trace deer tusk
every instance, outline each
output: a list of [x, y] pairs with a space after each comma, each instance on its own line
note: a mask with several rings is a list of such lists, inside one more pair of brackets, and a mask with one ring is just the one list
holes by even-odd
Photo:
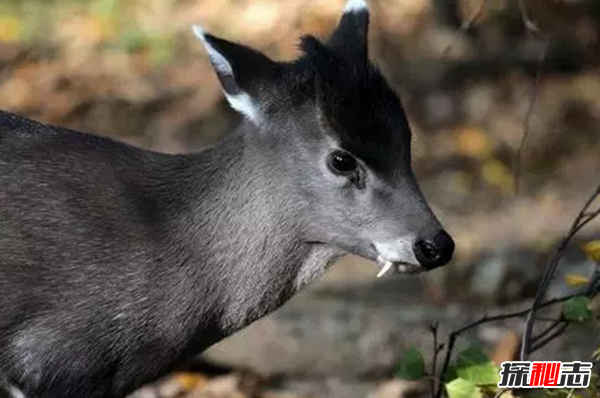
[[382, 277], [385, 273], [391, 269], [393, 264], [391, 261], [386, 261], [381, 269], [377, 275], [377, 279], [378, 278]]

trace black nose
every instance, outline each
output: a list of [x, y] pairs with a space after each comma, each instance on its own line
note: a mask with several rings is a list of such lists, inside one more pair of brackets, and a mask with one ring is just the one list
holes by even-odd
[[454, 251], [455, 245], [454, 241], [447, 232], [441, 231], [431, 240], [418, 240], [414, 245], [413, 249], [416, 257], [420, 264], [429, 270], [442, 266], [448, 263], [452, 257]]

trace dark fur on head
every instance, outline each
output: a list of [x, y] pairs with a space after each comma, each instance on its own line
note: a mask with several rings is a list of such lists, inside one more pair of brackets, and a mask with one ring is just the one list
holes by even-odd
[[336, 134], [343, 147], [363, 160], [377, 170], [382, 171], [389, 167], [391, 162], [400, 158], [410, 161], [410, 151], [399, 153], [390, 153], [389, 148], [408, 148], [410, 144], [410, 129], [399, 99], [376, 67], [366, 58], [361, 58], [365, 53], [323, 44], [313, 36], [307, 35], [302, 38], [301, 47], [305, 53], [309, 65], [313, 68], [316, 88], [317, 104], [324, 117], [324, 130]]

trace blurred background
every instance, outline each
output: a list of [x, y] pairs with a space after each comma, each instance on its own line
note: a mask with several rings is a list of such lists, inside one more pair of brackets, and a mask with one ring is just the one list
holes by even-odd
[[[432, 207], [457, 242], [458, 251], [452, 265], [423, 276], [389, 276], [376, 281], [377, 265], [354, 257], [343, 258], [324, 279], [271, 316], [209, 350], [201, 359], [176, 375], [138, 392], [136, 397], [335, 397], [403, 397], [421, 387], [393, 378], [406, 347], [418, 347], [430, 363], [433, 341], [429, 325], [439, 321], [439, 339], [444, 341], [450, 331], [484, 314], [524, 307], [533, 298], [551, 248], [566, 231], [588, 197], [600, 183], [600, 1], [591, 0], [368, 0], [371, 9], [370, 54], [401, 96], [413, 129], [414, 170]], [[240, 120], [227, 106], [203, 48], [190, 31], [190, 24], [199, 23], [211, 33], [250, 45], [279, 60], [296, 58], [299, 35], [309, 32], [325, 39], [338, 21], [345, 0], [0, 0], [0, 107], [48, 123], [106, 135], [146, 148], [173, 153], [196, 151], [215, 143]], [[479, 345], [497, 362], [513, 356], [522, 320], [516, 319], [483, 326], [461, 337], [458, 346]], [[566, 250], [558, 276], [552, 283], [548, 296], [565, 295], [575, 288], [564, 281], [564, 274], [591, 275], [595, 265], [579, 250], [578, 243], [600, 237], [600, 223], [595, 222]], [[598, 329], [577, 327], [535, 354], [545, 360], [585, 359], [597, 343]], [[516, 158], [525, 131], [517, 193], [515, 180]]]

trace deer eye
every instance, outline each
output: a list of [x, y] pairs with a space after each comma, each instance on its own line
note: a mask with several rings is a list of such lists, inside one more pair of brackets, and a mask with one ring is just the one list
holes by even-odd
[[328, 165], [331, 171], [336, 174], [341, 175], [351, 175], [355, 173], [357, 169], [357, 162], [355, 158], [349, 154], [345, 152], [337, 150], [331, 153], [328, 158]]

